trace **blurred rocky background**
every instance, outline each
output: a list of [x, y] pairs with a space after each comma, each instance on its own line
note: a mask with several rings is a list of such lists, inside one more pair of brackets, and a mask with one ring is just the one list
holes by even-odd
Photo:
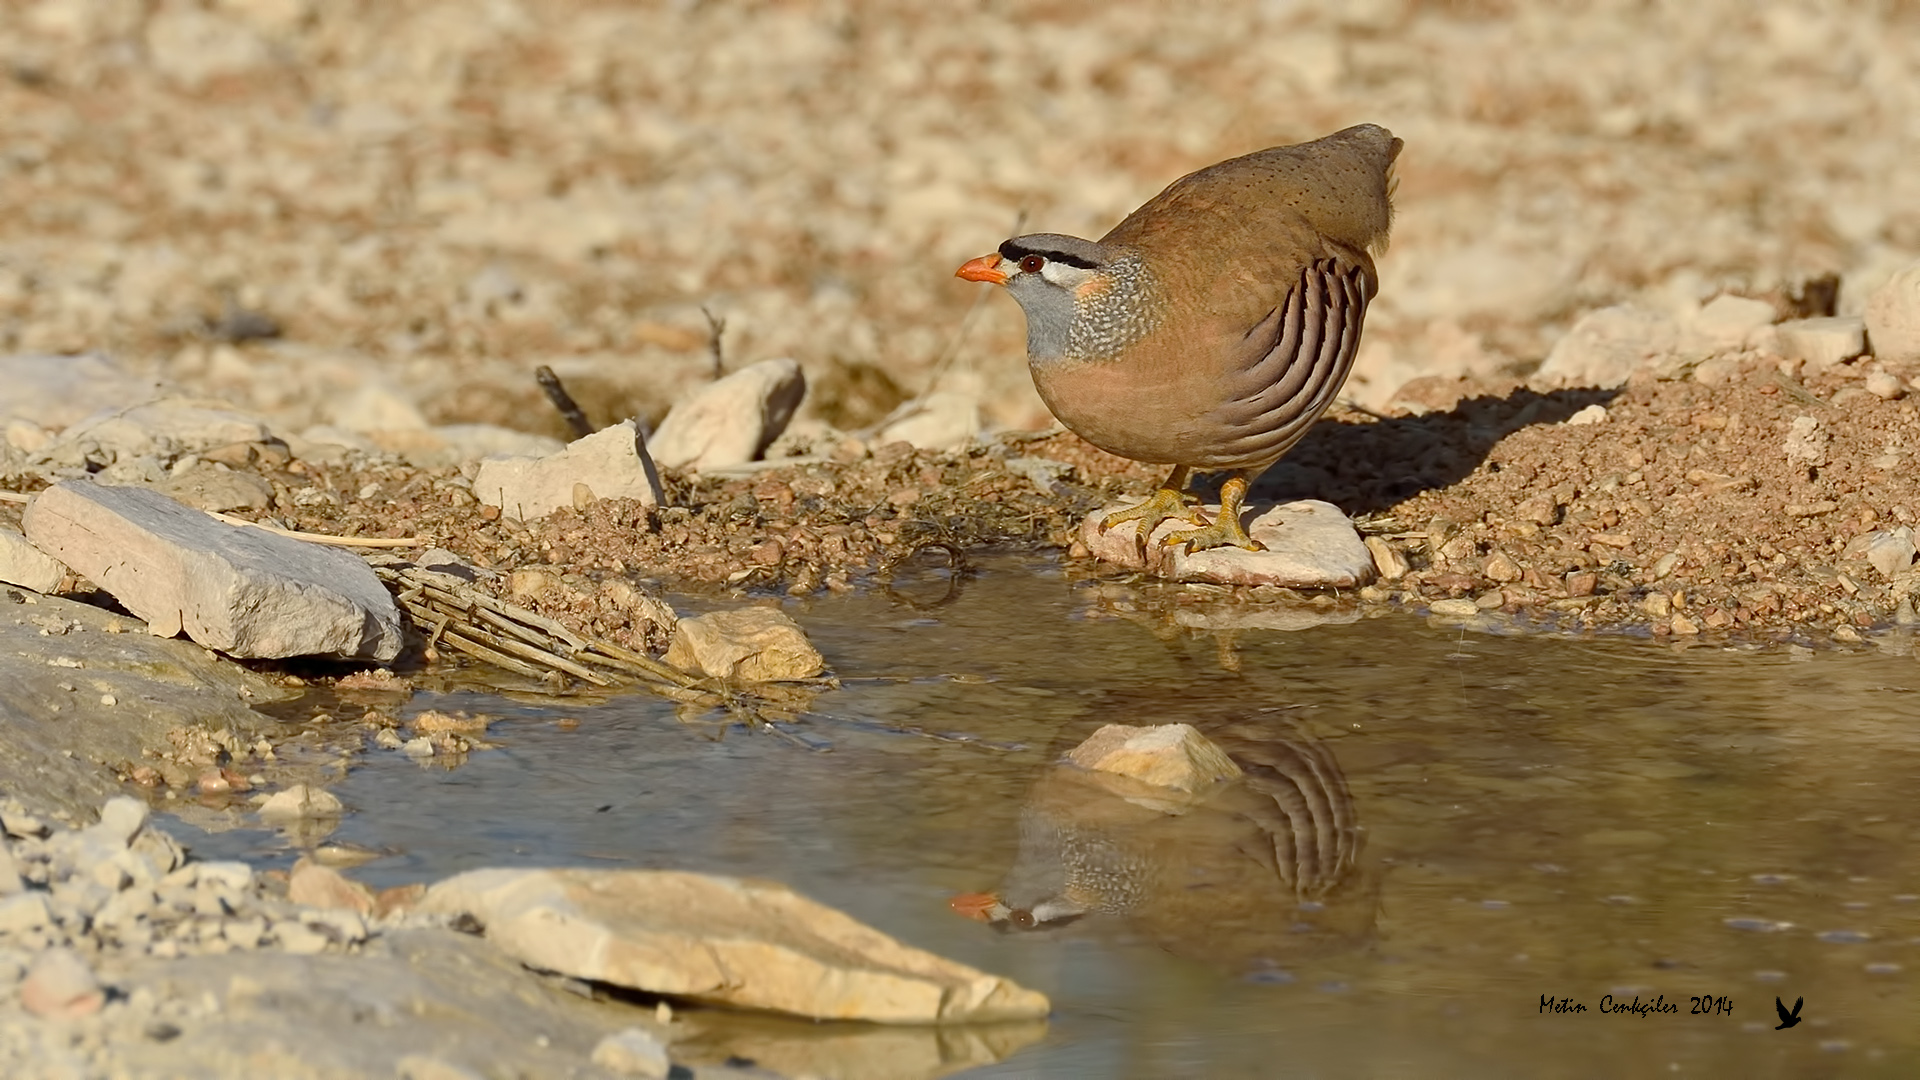
[[0, 20], [0, 353], [106, 351], [123, 367], [257, 410], [281, 430], [381, 431], [476, 421], [565, 437], [530, 373], [553, 365], [598, 425], [632, 414], [650, 421], [713, 372], [715, 336], [727, 370], [781, 355], [799, 360], [811, 387], [794, 430], [859, 429], [927, 390], [990, 429], [1047, 426], [1024, 369], [1022, 325], [1014, 305], [988, 297], [959, 336], [977, 292], [950, 273], [1018, 228], [1098, 235], [1177, 175], [1228, 156], [1373, 120], [1404, 137], [1398, 222], [1350, 398], [1376, 408], [1421, 374], [1527, 375], [1582, 313], [1627, 300], [1684, 319], [1721, 290], [1761, 297], [1820, 273], [1839, 273], [1838, 312], [1859, 313], [1870, 290], [1920, 255], [1920, 10], [1913, 0], [1774, 4], [1367, 0], [1333, 6], [1273, 0], [1175, 8], [1153, 3], [595, 3], [578, 0], [393, 3], [353, 0], [11, 0]]

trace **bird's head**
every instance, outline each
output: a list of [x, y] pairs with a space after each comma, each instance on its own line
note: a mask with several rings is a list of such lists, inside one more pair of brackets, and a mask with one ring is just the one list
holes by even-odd
[[1002, 285], [1022, 307], [1028, 320], [1029, 355], [1036, 360], [1056, 358], [1066, 354], [1074, 321], [1110, 289], [1119, 276], [1119, 259], [1103, 245], [1064, 234], [1027, 234], [1004, 241], [996, 253], [971, 260], [955, 271], [958, 278]]
[[953, 896], [949, 901], [949, 907], [957, 913], [993, 926], [998, 929], [1023, 931], [1052, 929], [1069, 923], [1089, 913], [1089, 907], [1064, 896], [1054, 896], [1036, 899], [1025, 906], [1012, 906], [998, 893], [971, 893]]

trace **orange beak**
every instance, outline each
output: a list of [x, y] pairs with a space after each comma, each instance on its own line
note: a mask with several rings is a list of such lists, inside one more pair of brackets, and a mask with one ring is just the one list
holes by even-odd
[[991, 893], [958, 894], [949, 900], [949, 907], [957, 913], [978, 921], [990, 921], [992, 911], [999, 903], [999, 898]]
[[967, 262], [957, 270], [955, 276], [969, 281], [988, 282], [998, 285], [1004, 285], [1010, 276], [998, 268], [1003, 258], [997, 253], [976, 258]]

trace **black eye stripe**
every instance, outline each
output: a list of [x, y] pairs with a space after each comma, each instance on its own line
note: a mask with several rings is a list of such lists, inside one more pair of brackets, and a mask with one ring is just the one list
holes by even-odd
[[1098, 264], [1089, 259], [1061, 251], [1029, 248], [1010, 240], [1000, 245], [999, 252], [1006, 260], [1017, 262], [1029, 255], [1038, 255], [1048, 260], [1088, 270], [1098, 269]]

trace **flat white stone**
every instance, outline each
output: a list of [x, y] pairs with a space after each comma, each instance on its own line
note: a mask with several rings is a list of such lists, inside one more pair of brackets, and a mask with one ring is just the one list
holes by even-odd
[[1787, 321], [1775, 326], [1777, 340], [1783, 357], [1801, 360], [1818, 368], [1825, 368], [1862, 355], [1866, 350], [1866, 332], [1864, 320], [1858, 317], [1823, 317]]
[[69, 481], [37, 494], [23, 517], [28, 539], [113, 596], [161, 637], [183, 632], [200, 644], [234, 656], [267, 658], [318, 655], [388, 660], [399, 654], [403, 629], [392, 597], [364, 561], [344, 551], [219, 522], [152, 490]]
[[42, 593], [55, 592], [68, 572], [67, 567], [35, 547], [21, 534], [10, 529], [0, 528], [0, 580]]
[[576, 487], [582, 486], [596, 499], [625, 498], [656, 506], [664, 499], [653, 463], [635, 422], [627, 420], [573, 442], [558, 453], [542, 457], [493, 457], [482, 461], [473, 481], [473, 491], [483, 504], [499, 507], [505, 515], [521, 520], [533, 520], [576, 505]]
[[[1160, 542], [1170, 533], [1193, 527], [1178, 521], [1162, 522], [1149, 539], [1146, 565], [1139, 556], [1138, 522], [1126, 522], [1102, 533], [1098, 525], [1106, 515], [1133, 504], [1113, 504], [1087, 516], [1079, 534], [1091, 553], [1100, 560], [1133, 569], [1146, 569], [1171, 580], [1238, 585], [1268, 584], [1294, 588], [1347, 588], [1369, 583], [1375, 575], [1374, 560], [1348, 518], [1335, 506], [1320, 500], [1301, 500], [1259, 510], [1248, 526], [1249, 535], [1268, 549], [1258, 552], [1222, 547], [1190, 554], [1183, 545], [1175, 549]], [[1218, 504], [1204, 507], [1210, 521], [1219, 511]]]
[[0, 357], [0, 418], [22, 418], [52, 431], [65, 428], [100, 410], [130, 407], [159, 396], [162, 383], [130, 374], [105, 355], [92, 353], [73, 356], [19, 355]]
[[1537, 388], [1595, 387], [1608, 388], [1622, 386], [1639, 366], [1654, 358], [1668, 354], [1678, 346], [1680, 333], [1679, 325], [1662, 313], [1628, 305], [1598, 309], [1582, 317], [1555, 345], [1529, 383]]
[[660, 466], [698, 470], [732, 466], [755, 460], [783, 431], [805, 395], [806, 381], [798, 363], [791, 359], [781, 358], [756, 363], [702, 388], [674, 406], [649, 441], [648, 448]]
[[461, 874], [432, 886], [419, 905], [421, 912], [472, 916], [493, 944], [531, 967], [637, 989], [737, 1007], [773, 1010], [817, 1018], [908, 1024], [983, 1022], [1044, 1017], [1050, 1009], [1046, 996], [1003, 979], [907, 945], [832, 908], [806, 898], [777, 883], [672, 871], [553, 869], [483, 869]]

